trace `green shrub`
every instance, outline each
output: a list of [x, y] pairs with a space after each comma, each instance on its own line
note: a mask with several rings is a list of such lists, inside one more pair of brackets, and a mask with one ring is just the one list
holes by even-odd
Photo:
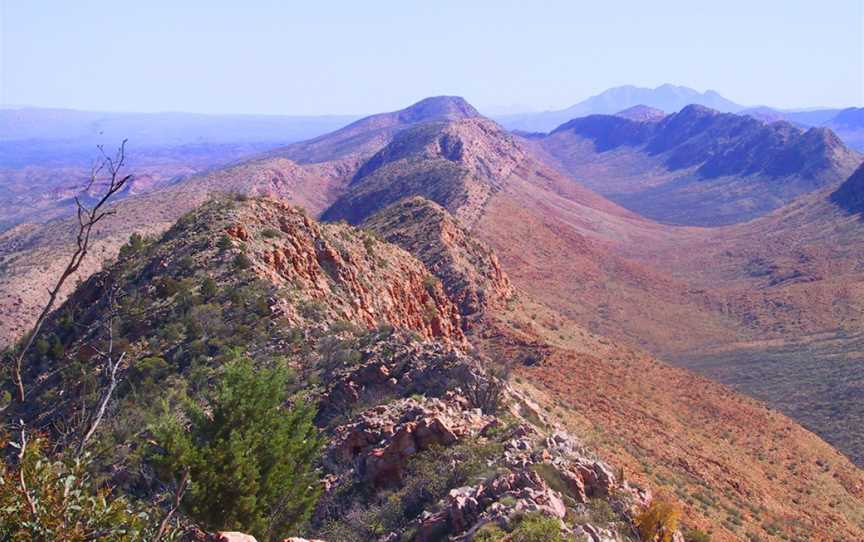
[[140, 252], [144, 248], [145, 244], [144, 238], [138, 233], [136, 232], [131, 234], [128, 242], [120, 248], [118, 259], [120, 260], [124, 260]]
[[232, 243], [231, 238], [227, 235], [223, 234], [217, 242], [217, 247], [220, 251], [224, 251], [232, 247]]
[[181, 289], [181, 285], [180, 281], [171, 277], [162, 277], [157, 284], [157, 295], [161, 298], [168, 298], [177, 294]]
[[269, 239], [276, 238], [280, 236], [280, 234], [279, 230], [272, 228], [266, 228], [261, 231], [263, 237]]
[[565, 538], [561, 533], [561, 529], [559, 520], [538, 514], [532, 514], [524, 517], [519, 523], [512, 533], [510, 539], [511, 542], [564, 542]]
[[472, 539], [472, 542], [502, 542], [506, 540], [507, 535], [496, 523], [487, 523], [477, 530]]
[[[0, 463], [0, 540], [82, 542], [92, 540], [107, 540], [119, 542], [152, 540], [161, 520], [151, 515], [149, 510], [133, 505], [122, 497], [116, 497], [106, 488], [98, 487], [88, 473], [89, 464], [88, 456], [78, 460], [61, 457], [51, 457], [46, 454], [47, 444], [43, 439], [34, 439], [26, 445], [23, 461], [8, 464]], [[170, 527], [163, 540], [176, 539], [176, 528]], [[26, 482], [28, 500], [21, 489], [21, 478]], [[20, 446], [16, 443], [10, 443], [17, 455]]]
[[191, 429], [187, 431], [178, 419], [168, 417], [153, 430], [165, 454], [154, 456], [154, 462], [163, 476], [178, 478], [188, 471], [192, 482], [182, 505], [189, 515], [210, 529], [248, 531], [261, 540], [282, 540], [307, 519], [321, 492], [317, 474], [313, 465], [320, 453], [321, 439], [312, 422], [314, 411], [303, 403], [284, 409], [290, 376], [284, 368], [256, 370], [249, 359], [242, 358], [227, 363], [222, 381], [204, 408], [189, 406], [185, 412], [191, 422]]
[[233, 263], [236, 268], [242, 270], [250, 268], [252, 266], [252, 262], [250, 258], [246, 254], [241, 252], [235, 256]]

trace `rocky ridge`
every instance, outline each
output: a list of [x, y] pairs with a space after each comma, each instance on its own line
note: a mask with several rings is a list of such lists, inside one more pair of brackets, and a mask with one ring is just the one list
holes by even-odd
[[466, 228], [440, 206], [424, 198], [417, 196], [400, 201], [368, 218], [362, 224], [364, 228], [379, 235], [386, 241], [400, 246], [417, 257], [439, 278], [450, 297], [456, 301], [464, 318], [479, 315], [491, 307], [502, 307], [515, 293], [494, 252], [486, 245], [470, 235]]
[[[128, 417], [155, 407], [148, 395], [133, 392], [138, 386], [183, 384], [190, 392], [206, 367], [215, 369], [238, 349], [265, 363], [283, 360], [296, 370], [305, 395], [318, 406], [317, 423], [329, 443], [321, 460], [326, 488], [310, 529], [326, 540], [470, 540], [482, 529], [516, 530], [529, 517], [552, 518], [563, 533], [586, 535], [586, 540], [622, 540], [619, 531], [632, 528], [634, 515], [649, 495], [617, 479], [612, 470], [510, 387], [495, 369], [500, 364], [469, 348], [457, 306], [440, 283], [423, 279], [432, 275], [422, 262], [404, 250], [347, 225], [318, 225], [297, 208], [269, 199], [222, 198], [184, 217], [160, 238], [138, 248], [126, 247], [119, 261], [82, 284], [50, 321], [45, 332], [62, 346], [62, 356], [87, 366], [94, 363], [91, 345], [105, 339], [105, 323], [120, 317], [116, 342], [126, 353], [120, 378], [133, 384], [119, 388], [116, 405], [100, 434], [113, 452], [125, 450], [123, 457], [104, 467], [118, 492], [135, 489], [141, 497], [153, 486], [140, 476], [148, 470], [135, 462], [143, 439], [129, 428]], [[29, 425], [55, 432], [88, 388], [80, 372], [48, 371], [51, 361], [36, 354], [27, 366], [48, 378], [27, 374], [34, 404], [44, 405], [47, 415], [27, 420]], [[590, 502], [609, 500], [612, 513], [598, 518], [586, 513]], [[241, 533], [223, 532], [212, 536], [245, 541]], [[188, 540], [206, 540], [208, 536], [191, 528]], [[396, 510], [382, 508], [388, 502], [399, 503]], [[75, 321], [74, 331], [63, 322]]]
[[860, 164], [861, 155], [846, 147], [832, 131], [821, 126], [804, 130], [785, 121], [766, 123], [746, 115], [719, 112], [703, 106], [691, 105], [658, 121], [635, 120], [615, 115], [595, 115], [571, 120], [557, 128], [541, 141], [541, 146], [576, 178], [614, 201], [651, 219], [682, 225], [714, 226], [742, 222], [763, 215], [799, 196], [842, 181]]

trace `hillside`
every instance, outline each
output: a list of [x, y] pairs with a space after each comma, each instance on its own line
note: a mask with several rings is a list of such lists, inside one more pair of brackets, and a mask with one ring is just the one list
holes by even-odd
[[737, 112], [745, 108], [725, 98], [711, 89], [702, 93], [687, 87], [665, 84], [652, 89], [629, 85], [611, 88], [565, 109], [535, 113], [528, 113], [495, 117], [507, 129], [529, 132], [549, 132], [561, 125], [575, 118], [599, 114], [610, 115], [635, 106], [646, 106], [668, 113], [674, 113], [691, 104], [697, 104], [725, 112]]
[[[848, 324], [861, 305], [842, 285], [854, 276], [838, 269], [854, 265], [854, 250], [839, 268], [830, 259], [856, 238], [860, 222], [854, 216], [813, 206], [809, 227], [788, 219], [761, 230], [738, 226], [708, 229], [672, 227], [649, 221], [599, 196], [562, 172], [539, 140], [513, 136], [488, 119], [475, 117], [456, 99], [434, 99], [431, 119], [441, 114], [467, 118], [399, 123], [400, 112], [384, 115], [384, 133], [373, 122], [347, 139], [341, 136], [318, 138], [315, 151], [344, 157], [333, 161], [300, 163], [276, 154], [188, 178], [174, 186], [124, 199], [96, 235], [96, 249], [80, 274], [83, 279], [113, 257], [133, 232], [159, 235], [183, 214], [208, 200], [213, 193], [243, 193], [280, 198], [301, 205], [313, 215], [365, 225], [378, 235], [411, 251], [436, 274], [458, 310], [462, 332], [470, 332], [484, 312], [514, 304], [510, 290], [530, 296], [532, 306], [554, 311], [579, 329], [695, 367], [725, 346], [743, 363], [754, 344], [826, 332]], [[57, 272], [69, 243], [70, 223], [61, 221], [41, 227], [20, 227], [1, 236], [0, 323], [9, 338], [24, 331], [45, 290], [45, 281]], [[856, 417], [807, 417], [807, 413], [830, 410], [835, 401], [812, 383], [795, 389], [801, 404], [815, 405], [806, 411], [788, 409], [781, 395], [742, 388], [784, 409], [857, 459], [856, 431], [840, 434], [835, 427], [854, 427]], [[773, 377], [759, 382], [791, 381], [794, 368], [773, 364]], [[797, 229], [811, 232], [812, 240], [804, 252], [794, 250]], [[615, 166], [614, 158], [640, 158], [635, 154], [615, 154], [620, 148], [597, 155]], [[782, 239], [764, 253], [754, 248], [772, 238]], [[761, 153], [742, 161], [746, 164], [763, 164]], [[407, 119], [425, 118], [426, 105]], [[843, 223], [847, 234], [834, 236], [836, 224]], [[627, 119], [614, 117], [621, 127], [632, 126]], [[405, 229], [405, 216], [411, 216], [414, 229]], [[439, 247], [446, 240], [456, 240], [446, 251]], [[430, 201], [401, 200], [420, 196]], [[398, 235], [389, 230], [400, 223]], [[831, 419], [831, 425], [812, 422]], [[734, 377], [723, 380], [737, 386]]]
[[725, 114], [700, 106], [690, 106], [657, 122], [642, 122], [616, 116], [595, 115], [567, 122], [539, 141], [545, 151], [577, 180], [623, 206], [649, 218], [672, 224], [714, 226], [743, 222], [755, 218], [781, 206], [798, 196], [844, 180], [861, 163], [860, 155], [846, 148], [836, 135], [824, 128], [801, 129], [784, 122], [767, 124], [745, 115]]
[[[653, 492], [667, 492], [684, 508], [683, 527], [711, 532], [712, 540], [811, 538], [855, 539], [864, 533], [864, 477], [847, 460], [794, 422], [728, 390], [591, 333], [518, 291], [480, 308], [468, 333], [461, 331], [459, 299], [468, 299], [453, 271], [506, 284], [506, 275], [489, 270], [495, 256], [454, 225], [442, 209], [418, 199], [400, 203], [372, 219], [376, 235], [344, 225], [318, 225], [299, 210], [269, 199], [221, 199], [185, 216], [161, 237], [138, 248], [127, 248], [117, 263], [82, 284], [52, 320], [46, 333], [62, 343], [64, 356], [95, 363], [88, 346], [103, 340], [109, 308], [103, 293], [113, 290], [123, 335], [112, 340], [127, 353], [119, 394], [95, 445], [116, 489], [146, 496], [154, 487], [139, 480], [140, 447], [149, 434], [145, 421], [158, 408], [147, 391], [158, 388], [169, 403], [204, 393], [229, 357], [245, 351], [263, 366], [281, 360], [296, 372], [295, 389], [318, 408], [317, 424], [327, 440], [321, 463], [328, 487], [313, 518], [310, 533], [332, 540], [371, 540], [394, 532], [404, 540], [431, 540], [443, 534], [460, 535], [491, 521], [508, 530], [519, 530], [523, 509], [562, 520], [566, 532], [632, 541], [632, 518]], [[50, 371], [61, 359], [32, 360], [47, 376], [32, 382], [36, 403], [50, 408], [35, 422], [49, 427], [79, 402], [82, 382], [78, 371]], [[503, 364], [516, 366], [499, 411], [469, 391], [493, 378], [489, 373]], [[428, 223], [451, 224], [422, 242], [413, 215]], [[404, 240], [427, 264], [376, 236]], [[426, 265], [434, 267], [437, 280], [431, 280]]]
[[[65, 370], [62, 362], [74, 358], [84, 365], [99, 363], [93, 349], [107, 339], [105, 322], [116, 321], [118, 330], [109, 341], [125, 355], [118, 395], [94, 446], [102, 472], [116, 490], [155, 500], [159, 495], [146, 459], [153, 445], [150, 421], [162, 409], [200, 398], [220, 376], [220, 369], [238, 355], [250, 355], [260, 369], [284, 363], [293, 371], [294, 401], [308, 401], [317, 412], [316, 423], [326, 444], [316, 460], [325, 489], [307, 530], [340, 542], [388, 539], [428, 541], [487, 530], [519, 532], [524, 521], [537, 521], [573, 536], [630, 537], [634, 515], [651, 495], [624, 480], [517, 391], [496, 384], [495, 362], [468, 346], [457, 309], [441, 285], [420, 262], [401, 249], [345, 225], [318, 225], [300, 210], [270, 199], [238, 200], [222, 198], [186, 215], [160, 238], [140, 246], [128, 245], [118, 263], [82, 284], [50, 322], [45, 334], [64, 349], [53, 348], [50, 360], [32, 356], [26, 381], [32, 397], [26, 410], [12, 412], [61, 440], [69, 434], [57, 429], [91, 392], [80, 372]], [[165, 403], [154, 402], [152, 393], [158, 389]]]
[[[79, 274], [82, 279], [99, 269], [103, 260], [113, 257], [133, 232], [147, 234], [163, 232], [179, 217], [209, 199], [212, 194], [235, 192], [280, 197], [306, 208], [313, 214], [318, 214], [337, 198], [360, 166], [400, 131], [411, 126], [448, 119], [473, 118], [480, 115], [461, 98], [443, 96], [425, 99], [402, 110], [367, 117], [334, 132], [309, 141], [274, 150], [242, 162], [184, 177], [173, 183], [160, 183], [162, 188], [131, 196], [116, 204], [117, 214], [104, 222], [95, 232], [95, 257], [86, 260]], [[46, 279], [60, 272], [64, 254], [68, 253], [75, 220], [59, 218], [44, 225], [25, 224], [0, 234], [0, 337], [0, 347], [7, 345], [26, 330], [46, 295]], [[143, 181], [147, 169], [135, 172]]]
[[864, 276], [859, 262], [864, 258], [864, 230], [861, 219], [861, 169], [837, 188], [829, 187], [805, 196], [752, 222], [707, 230], [690, 237], [678, 237], [672, 244], [658, 243], [650, 247], [632, 246], [632, 254], [649, 266], [686, 276], [693, 289], [710, 289], [721, 303], [722, 310], [744, 324], [746, 331], [734, 339], [697, 345], [670, 355], [673, 359], [782, 409], [844, 451], [860, 465], [864, 460], [864, 444], [859, 428], [864, 415], [860, 408], [861, 316], [864, 306]]
[[[863, 305], [846, 285], [859, 283], [854, 274], [854, 255], [836, 256], [861, 233], [856, 220], [823, 208], [812, 208], [808, 220], [772, 222], [773, 226], [755, 226], [766, 221], [714, 229], [668, 228], [634, 217], [587, 192], [541, 162], [542, 149], [494, 130], [494, 124], [483, 124], [487, 131], [478, 130], [474, 120], [408, 131], [379, 153], [366, 174], [357, 174], [345, 192], [323, 216], [358, 223], [392, 201], [419, 195], [433, 199], [462, 220], [474, 234], [493, 247], [515, 285], [585, 328], [649, 350], [688, 366], [699, 368], [734, 385], [753, 372], [745, 363], [753, 358], [753, 347], [763, 341], [794, 341], [803, 335], [819, 349], [815, 334], [848, 327]], [[795, 380], [796, 367], [765, 363], [771, 378], [747, 379], [773, 388], [769, 394], [750, 386], [738, 388], [764, 399], [795, 416], [850, 455], [860, 461], [856, 409], [838, 410], [839, 400], [822, 393], [822, 382]], [[505, 176], [493, 176], [471, 164], [518, 164]], [[722, 350], [726, 371], [708, 370], [701, 361]], [[819, 373], [827, 368], [822, 356], [810, 359], [806, 366]], [[849, 350], [835, 341], [827, 345], [829, 357]], [[799, 404], [811, 408], [791, 408], [787, 400], [793, 388]], [[828, 234], [840, 223], [848, 224], [846, 236]], [[446, 153], [464, 138], [466, 153]], [[842, 371], [848, 390], [854, 390], [856, 379]], [[807, 341], [794, 343], [805, 359]], [[804, 230], [815, 237], [805, 244], [800, 238]], [[769, 161], [757, 153], [750, 164]], [[470, 192], [481, 196], [473, 199], [464, 196]]]

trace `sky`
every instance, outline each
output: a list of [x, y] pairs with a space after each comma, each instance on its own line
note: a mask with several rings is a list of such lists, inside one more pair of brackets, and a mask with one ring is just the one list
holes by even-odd
[[0, 0], [0, 104], [113, 111], [279, 114], [361, 114], [398, 109], [429, 95], [460, 95], [485, 112], [561, 109], [612, 86], [628, 84], [653, 87], [666, 83], [715, 90], [737, 103], [787, 108], [864, 106], [864, 0], [630, 1], [530, 1], [487, 0], [382, 1], [151, 0], [136, 3], [94, 0]]

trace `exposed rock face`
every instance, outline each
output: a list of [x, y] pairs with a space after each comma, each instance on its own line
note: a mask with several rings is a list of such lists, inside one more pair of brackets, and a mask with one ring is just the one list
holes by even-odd
[[334, 203], [322, 216], [325, 220], [344, 219], [352, 223], [358, 223], [377, 211], [408, 196], [419, 195], [436, 202], [469, 226], [477, 220], [485, 202], [492, 193], [501, 189], [505, 180], [525, 158], [525, 153], [513, 138], [493, 122], [482, 118], [471, 118], [447, 123], [424, 124], [403, 131], [360, 168], [345, 194]]
[[514, 294], [509, 279], [502, 269], [495, 253], [487, 246], [476, 239], [442, 207], [424, 198], [414, 197], [399, 202], [372, 216], [363, 223], [364, 228], [370, 229], [389, 242], [400, 246], [420, 259], [442, 282], [445, 290], [460, 308], [463, 317], [478, 316], [489, 307], [502, 307]]
[[349, 411], [362, 402], [384, 397], [407, 397], [413, 394], [423, 394], [429, 397], [442, 397], [454, 387], [462, 389], [475, 383], [482, 378], [482, 370], [477, 361], [458, 350], [434, 343], [419, 343], [408, 340], [404, 337], [392, 337], [387, 340], [376, 342], [361, 352], [362, 359], [359, 365], [328, 375], [329, 383], [324, 399], [319, 406], [319, 421], [326, 422], [344, 412]]
[[469, 435], [475, 434], [492, 420], [477, 410], [464, 408], [459, 397], [452, 395], [443, 399], [403, 399], [385, 406], [380, 406], [363, 413], [358, 421], [336, 429], [328, 456], [335, 464], [354, 465], [359, 477], [376, 487], [394, 484], [401, 481], [403, 469], [409, 457], [434, 445], [449, 446]]
[[[558, 432], [543, 440], [530, 426], [519, 426], [507, 446], [507, 464], [514, 469], [475, 486], [453, 489], [439, 505], [439, 512], [426, 512], [414, 522], [418, 541], [440, 540], [449, 535], [449, 540], [464, 542], [472, 540], [473, 535], [486, 524], [495, 523], [505, 529], [511, 528], [514, 521], [523, 513], [536, 513], [563, 520], [570, 509], [577, 512], [584, 511], [591, 497], [612, 501], [612, 507], [628, 513], [650, 501], [651, 494], [631, 487], [628, 483], [616, 480], [607, 465], [581, 456], [577, 451], [580, 447], [573, 437], [563, 432]], [[562, 531], [589, 534], [591, 540], [601, 540], [607, 531], [601, 526], [588, 523], [577, 524], [574, 529], [562, 523]], [[610, 531], [608, 540], [617, 540]], [[620, 497], [612, 497], [615, 491]]]
[[373, 327], [382, 322], [417, 331], [424, 336], [459, 341], [464, 340], [459, 310], [421, 262], [403, 250], [374, 240], [345, 225], [319, 225], [298, 209], [274, 200], [257, 200], [243, 207], [235, 222], [226, 229], [226, 234], [243, 244], [256, 272], [277, 284], [283, 284], [297, 291], [306, 300], [277, 300], [272, 310], [291, 321], [300, 322], [309, 318], [311, 313], [325, 312], [332, 316], [330, 320], [340, 319]]

